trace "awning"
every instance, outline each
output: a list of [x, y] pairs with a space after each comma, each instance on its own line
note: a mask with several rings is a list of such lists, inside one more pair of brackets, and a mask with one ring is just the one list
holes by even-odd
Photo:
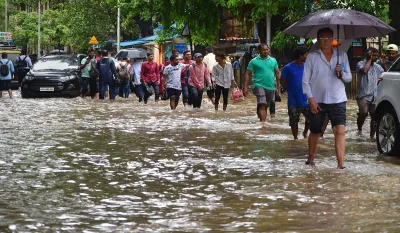
[[157, 35], [153, 35], [153, 36], [142, 38], [140, 38], [136, 40], [120, 42], [120, 46], [122, 47], [138, 45], [144, 44], [155, 40], [158, 38]]

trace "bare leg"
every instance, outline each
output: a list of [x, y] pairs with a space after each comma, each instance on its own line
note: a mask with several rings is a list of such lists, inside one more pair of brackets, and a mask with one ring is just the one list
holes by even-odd
[[358, 131], [362, 131], [362, 127], [368, 115], [368, 113], [358, 113], [357, 122]]
[[338, 165], [338, 168], [342, 168], [344, 164], [345, 150], [345, 143], [346, 145], [345, 138], [345, 126], [343, 125], [338, 125], [333, 128], [333, 129], [335, 137], [335, 148]]
[[0, 90], [0, 99], [2, 96], [2, 92], [4, 92]]
[[296, 140], [298, 139], [298, 124], [295, 124], [291, 126], [292, 136], [293, 134], [294, 140]]
[[308, 138], [308, 142], [309, 150], [308, 160], [309, 162], [313, 162], [313, 159], [314, 161], [317, 146], [319, 137], [320, 137], [320, 134], [317, 134], [310, 132], [310, 134]]
[[12, 98], [12, 90], [10, 89], [8, 89], [8, 93], [10, 98]]
[[258, 108], [259, 113], [258, 111], [258, 113], [260, 120], [260, 122], [266, 122], [267, 112], [267, 108], [264, 106], [262, 106]]
[[176, 103], [175, 99], [170, 99], [170, 106], [171, 110], [175, 110], [176, 108]]

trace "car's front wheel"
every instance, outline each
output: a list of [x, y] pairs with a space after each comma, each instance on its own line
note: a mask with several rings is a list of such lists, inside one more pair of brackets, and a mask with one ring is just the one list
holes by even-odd
[[390, 156], [398, 155], [400, 151], [400, 131], [399, 122], [396, 113], [391, 109], [384, 109], [381, 113], [377, 114], [377, 131], [376, 136], [377, 146], [380, 153]]

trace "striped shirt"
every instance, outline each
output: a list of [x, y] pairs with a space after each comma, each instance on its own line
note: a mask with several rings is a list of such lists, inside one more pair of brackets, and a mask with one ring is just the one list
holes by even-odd
[[378, 79], [384, 71], [382, 67], [379, 64], [375, 63], [371, 66], [367, 73], [364, 73], [360, 72], [367, 62], [368, 61], [364, 60], [357, 63], [356, 72], [357, 70], [358, 79], [357, 94], [356, 98], [359, 99], [364, 99], [369, 101], [376, 100], [377, 85], [377, 81]]

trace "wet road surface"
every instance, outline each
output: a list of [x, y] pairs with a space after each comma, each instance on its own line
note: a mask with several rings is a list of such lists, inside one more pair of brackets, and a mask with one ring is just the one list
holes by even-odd
[[324, 139], [320, 141], [314, 168], [305, 165], [307, 150], [307, 140], [292, 141], [285, 103], [277, 103], [277, 117], [264, 127], [259, 124], [255, 112], [255, 100], [252, 96], [244, 102], [228, 105], [228, 111], [215, 113], [211, 104], [205, 102], [201, 110], [180, 107], [172, 113], [166, 101], [156, 105], [152, 100], [145, 106], [133, 99], [118, 99], [114, 102], [78, 98], [72, 99], [21, 99], [18, 93], [14, 91], [14, 98], [10, 100], [5, 92], [0, 100], [1, 112], [0, 163], [0, 232], [400, 232], [400, 158], [379, 156], [374, 142], [369, 139], [368, 121], [362, 136], [356, 133], [356, 103], [348, 102], [348, 114], [346, 171], [337, 170], [332, 133], [329, 126]]

